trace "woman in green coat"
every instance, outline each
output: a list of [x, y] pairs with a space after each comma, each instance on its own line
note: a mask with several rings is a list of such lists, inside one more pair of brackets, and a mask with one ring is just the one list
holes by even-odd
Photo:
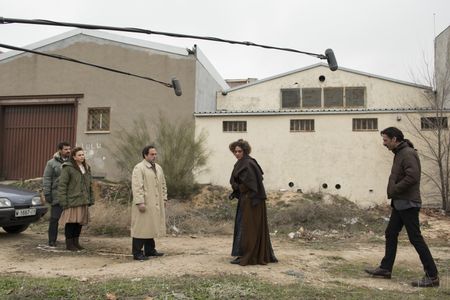
[[71, 156], [68, 162], [62, 164], [61, 176], [59, 177], [58, 190], [58, 197], [60, 204], [64, 209], [60, 219], [59, 224], [65, 226], [66, 249], [72, 251], [76, 251], [84, 249], [79, 242], [79, 238], [81, 231], [83, 225], [87, 225], [89, 218], [89, 212], [88, 207], [94, 203], [92, 187], [92, 179], [90, 167], [86, 164], [84, 150], [80, 147], [76, 147], [71, 152]]

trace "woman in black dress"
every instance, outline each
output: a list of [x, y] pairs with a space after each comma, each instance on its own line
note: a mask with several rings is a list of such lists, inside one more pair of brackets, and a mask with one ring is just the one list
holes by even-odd
[[235, 223], [232, 252], [232, 256], [237, 257], [230, 263], [237, 264], [242, 266], [260, 264], [264, 265], [273, 262], [277, 262], [271, 244], [267, 220], [266, 197], [265, 189], [263, 183], [263, 171], [255, 159], [250, 156], [251, 148], [248, 142], [241, 139], [230, 144], [229, 149], [234, 154], [237, 159], [230, 180], [233, 191], [229, 198], [238, 198], [238, 202]]

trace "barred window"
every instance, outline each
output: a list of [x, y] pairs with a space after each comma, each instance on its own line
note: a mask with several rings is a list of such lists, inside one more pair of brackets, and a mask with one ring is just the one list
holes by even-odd
[[305, 108], [310, 108], [321, 107], [321, 88], [303, 88], [302, 91], [302, 107]]
[[245, 121], [223, 121], [223, 132], [246, 132], [247, 130], [247, 122]]
[[363, 107], [365, 102], [365, 88], [363, 87], [349, 87], [345, 88], [345, 93], [346, 107]]
[[377, 118], [354, 118], [353, 121], [353, 131], [374, 131], [378, 130], [378, 122]]
[[314, 131], [314, 119], [293, 119], [291, 120], [290, 121], [290, 131], [293, 132], [310, 132]]
[[282, 101], [281, 102], [281, 106], [284, 110], [284, 108], [290, 109], [288, 108], [300, 108], [300, 89], [296, 88], [297, 89], [281, 89], [281, 97]]
[[90, 131], [109, 131], [110, 127], [110, 108], [102, 107], [104, 108], [88, 108], [88, 119], [87, 130]]
[[324, 88], [324, 107], [343, 107], [344, 103], [343, 102], [343, 88]]
[[421, 129], [424, 130], [447, 129], [448, 129], [448, 121], [447, 117], [421, 117]]

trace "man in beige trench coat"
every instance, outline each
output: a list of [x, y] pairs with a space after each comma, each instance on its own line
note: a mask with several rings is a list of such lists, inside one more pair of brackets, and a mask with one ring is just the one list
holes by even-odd
[[[162, 256], [163, 253], [156, 251], [154, 238], [166, 235], [165, 208], [164, 202], [167, 200], [167, 190], [165, 178], [161, 166], [156, 163], [157, 151], [154, 146], [147, 146], [142, 150], [143, 160], [134, 167], [132, 174], [132, 185], [133, 199], [131, 211], [131, 226], [132, 248], [133, 259], [141, 261], [148, 260], [150, 256]], [[144, 247], [144, 252], [141, 251]]]

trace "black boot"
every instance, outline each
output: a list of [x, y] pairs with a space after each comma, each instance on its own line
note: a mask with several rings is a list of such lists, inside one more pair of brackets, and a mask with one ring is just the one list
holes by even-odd
[[70, 251], [78, 251], [78, 249], [75, 245], [74, 242], [74, 238], [66, 238], [66, 249]]
[[79, 241], [79, 237], [76, 237], [73, 239], [74, 243], [73, 243], [75, 247], [79, 250], [81, 250], [86, 249], [80, 245]]

